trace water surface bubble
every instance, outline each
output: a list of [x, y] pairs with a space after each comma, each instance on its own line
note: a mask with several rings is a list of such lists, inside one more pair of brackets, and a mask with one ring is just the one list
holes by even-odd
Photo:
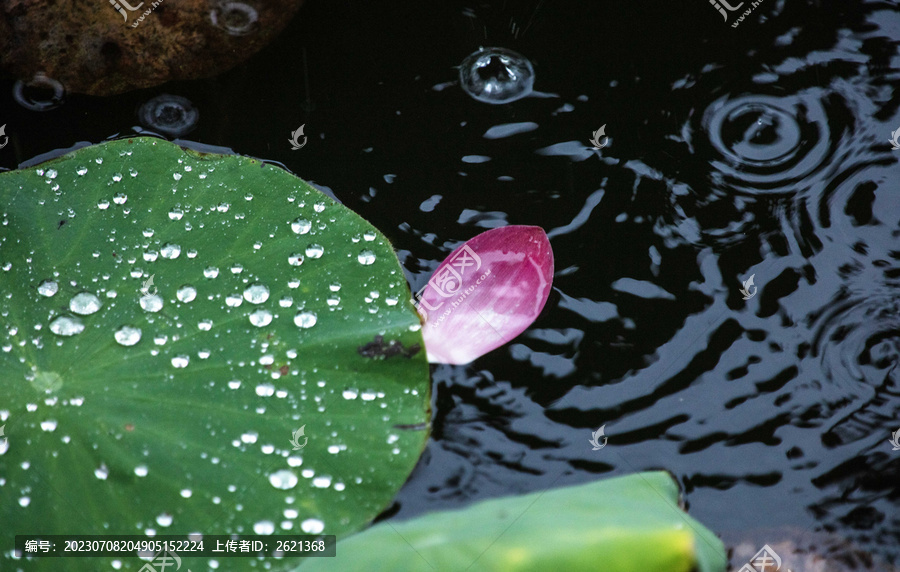
[[47, 76], [41, 72], [37, 72], [32, 79], [27, 81], [19, 79], [13, 87], [13, 96], [17, 103], [32, 111], [46, 111], [60, 106], [64, 102], [66, 93], [63, 85], [58, 81]]
[[479, 101], [492, 104], [502, 104], [512, 102], [527, 96], [532, 92], [534, 80], [534, 70], [531, 62], [522, 55], [508, 49], [493, 47], [479, 50], [465, 58], [459, 67], [459, 76], [462, 89], [473, 98]]
[[222, 2], [212, 8], [210, 15], [210, 19], [213, 25], [225, 31], [227, 34], [235, 36], [243, 36], [251, 33], [255, 30], [258, 19], [258, 13], [254, 7], [242, 2]]
[[58, 317], [51, 322], [49, 326], [50, 330], [55, 334], [62, 336], [73, 336], [80, 333], [84, 330], [84, 325], [77, 318], [63, 315]]
[[70, 300], [69, 307], [72, 312], [82, 315], [89, 315], [98, 311], [102, 305], [100, 299], [92, 293], [88, 292], [81, 292], [77, 294]]
[[147, 128], [171, 137], [179, 137], [193, 130], [199, 119], [199, 112], [188, 99], [176, 95], [162, 94], [151, 99], [142, 105], [138, 113], [140, 122]]
[[140, 329], [132, 326], [123, 326], [115, 332], [114, 337], [119, 344], [125, 346], [132, 346], [138, 343], [142, 337], [142, 333]]

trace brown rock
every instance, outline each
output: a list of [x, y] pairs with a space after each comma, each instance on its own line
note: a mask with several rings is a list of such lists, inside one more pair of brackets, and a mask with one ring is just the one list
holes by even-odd
[[146, 88], [169, 81], [213, 76], [227, 70], [248, 58], [272, 40], [287, 24], [302, 4], [302, 0], [248, 0], [237, 2], [222, 0], [143, 0], [88, 0], [0, 0], [0, 66], [26, 81], [41, 72], [63, 84], [68, 91], [96, 95], [111, 95], [139, 88]]

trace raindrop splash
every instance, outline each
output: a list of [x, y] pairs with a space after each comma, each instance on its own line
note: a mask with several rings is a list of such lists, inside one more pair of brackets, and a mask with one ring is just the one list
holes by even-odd
[[465, 58], [459, 67], [459, 76], [462, 89], [474, 99], [488, 104], [504, 104], [526, 97], [532, 92], [534, 80], [534, 70], [530, 61], [516, 52], [502, 48], [488, 48], [477, 51]]
[[193, 130], [199, 119], [199, 112], [188, 99], [177, 95], [163, 94], [144, 102], [139, 111], [139, 119], [146, 128], [158, 131], [170, 137], [179, 137]]

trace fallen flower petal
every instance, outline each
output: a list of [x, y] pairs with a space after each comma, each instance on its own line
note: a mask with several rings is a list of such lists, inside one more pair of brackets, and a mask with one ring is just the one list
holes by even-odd
[[423, 334], [429, 362], [434, 363], [466, 364], [510, 341], [531, 325], [545, 305], [551, 289], [554, 263], [552, 250], [546, 233], [541, 227], [515, 225], [490, 230], [474, 237], [458, 248], [437, 268], [429, 282], [417, 295], [417, 308], [424, 319]]

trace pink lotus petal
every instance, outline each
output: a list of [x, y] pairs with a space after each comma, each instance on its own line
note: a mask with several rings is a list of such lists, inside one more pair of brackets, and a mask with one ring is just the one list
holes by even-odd
[[479, 234], [458, 248], [439, 266], [428, 283], [417, 295], [417, 308], [425, 320], [423, 334], [429, 361], [433, 363], [466, 364], [510, 341], [531, 325], [543, 308], [551, 291], [553, 271], [553, 253], [547, 236], [542, 228], [534, 226], [506, 226]]

